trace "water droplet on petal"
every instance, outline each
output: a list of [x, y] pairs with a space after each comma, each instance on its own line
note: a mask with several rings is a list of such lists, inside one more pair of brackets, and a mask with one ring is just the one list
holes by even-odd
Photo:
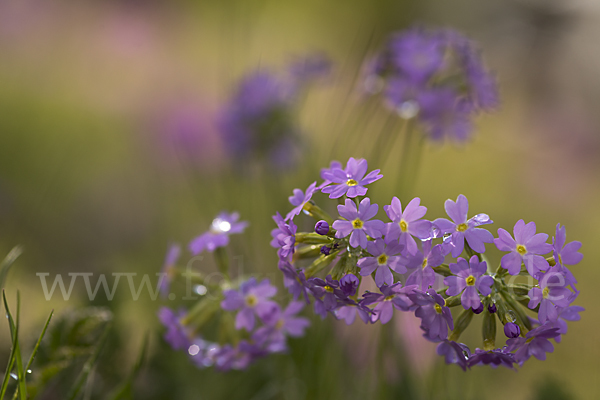
[[467, 221], [471, 224], [468, 225], [476, 226], [493, 223], [493, 222], [487, 214], [482, 213], [476, 215], [470, 219]]
[[196, 285], [194, 288], [194, 292], [199, 295], [204, 295], [207, 293], [207, 289], [206, 286], [202, 285]]

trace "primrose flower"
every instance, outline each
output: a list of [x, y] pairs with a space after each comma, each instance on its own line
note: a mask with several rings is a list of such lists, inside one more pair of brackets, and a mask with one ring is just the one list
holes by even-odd
[[375, 304], [377, 305], [373, 308], [374, 315], [373, 322], [380, 321], [383, 325], [390, 321], [393, 315], [394, 308], [403, 311], [408, 311], [413, 305], [413, 303], [410, 296], [415, 292], [416, 287], [412, 286], [402, 287], [401, 283], [397, 283], [390, 286], [385, 285], [379, 288], [381, 294], [368, 292], [363, 296], [363, 300], [360, 304], [365, 306]]
[[290, 203], [295, 207], [286, 215], [285, 220], [287, 221], [292, 219], [301, 212], [305, 204], [311, 199], [313, 194], [316, 190], [316, 180], [307, 188], [305, 192], [299, 189], [293, 189], [293, 195], [288, 198]]
[[540, 306], [538, 314], [539, 321], [543, 324], [547, 321], [553, 322], [557, 322], [559, 309], [569, 306], [572, 300], [576, 297], [570, 290], [565, 287], [567, 283], [562, 274], [553, 268], [539, 277], [539, 288], [535, 287], [530, 290], [528, 294], [530, 301], [528, 305], [530, 309]]
[[471, 353], [469, 349], [466, 345], [452, 341], [446, 340], [439, 343], [436, 350], [438, 355], [445, 357], [445, 362], [448, 364], [457, 364], [464, 372], [469, 366], [468, 362]]
[[190, 242], [189, 248], [193, 255], [199, 254], [205, 250], [212, 252], [218, 247], [223, 247], [229, 245], [229, 235], [234, 234], [242, 233], [248, 225], [248, 222], [242, 221], [238, 222], [239, 218], [239, 212], [230, 213], [222, 212], [213, 220], [209, 231], [197, 237]]
[[413, 236], [422, 240], [431, 237], [431, 229], [432, 225], [430, 221], [421, 220], [427, 211], [426, 207], [420, 205], [420, 198], [415, 198], [411, 200], [403, 212], [401, 202], [397, 197], [393, 197], [391, 204], [384, 206], [384, 210], [393, 223], [389, 226], [386, 237], [386, 241], [398, 239], [400, 244], [406, 248], [410, 254], [416, 254], [418, 248]]
[[272, 217], [278, 226], [270, 232], [273, 238], [270, 244], [272, 247], [279, 248], [278, 253], [279, 257], [284, 260], [290, 257], [294, 253], [295, 247], [295, 235], [298, 227], [291, 220], [287, 224], [278, 212]]
[[574, 285], [577, 281], [570, 270], [565, 265], [574, 265], [579, 263], [583, 258], [583, 254], [578, 252], [582, 245], [582, 242], [574, 241], [565, 245], [566, 239], [566, 229], [563, 225], [562, 229], [558, 223], [556, 229], [556, 233], [553, 239], [553, 254], [556, 264], [567, 279], [569, 284], [575, 289]]
[[581, 319], [579, 312], [586, 310], [582, 307], [578, 306], [569, 306], [559, 310], [558, 314], [558, 318], [556, 322], [549, 324], [553, 327], [558, 328], [559, 335], [553, 339], [558, 343], [561, 341], [561, 336], [567, 333], [568, 329], [566, 321], [577, 321]]
[[218, 122], [219, 129], [222, 135], [224, 147], [232, 160], [241, 165], [245, 162], [255, 159], [266, 159], [276, 166], [281, 167], [288, 167], [294, 163], [297, 157], [296, 151], [300, 136], [297, 124], [293, 117], [292, 108], [295, 103], [297, 88], [295, 84], [287, 79], [282, 79], [272, 72], [258, 71], [244, 77], [238, 86], [237, 91], [224, 108]]
[[478, 292], [483, 296], [487, 296], [491, 294], [491, 287], [493, 283], [493, 278], [488, 275], [484, 275], [487, 270], [487, 265], [485, 261], [479, 262], [478, 255], [473, 255], [469, 261], [459, 257], [456, 262], [449, 265], [451, 272], [457, 276], [449, 276], [444, 279], [444, 284], [449, 286], [446, 292], [447, 295], [454, 296], [462, 292], [461, 301], [462, 306], [466, 311], [470, 308], [477, 309], [481, 306], [481, 302]]
[[336, 280], [332, 279], [331, 275], [328, 275], [325, 280], [316, 277], [308, 279], [311, 285], [311, 290], [315, 297], [323, 300], [323, 305], [326, 311], [333, 311], [340, 305], [340, 301], [345, 299], [349, 296], [340, 288], [340, 282]]
[[554, 351], [554, 347], [548, 339], [559, 337], [558, 328], [553, 327], [549, 324], [545, 324], [528, 332], [525, 337], [519, 337], [507, 340], [507, 350], [511, 352], [517, 350], [514, 354], [516, 362], [518, 362], [520, 366], [532, 356], [533, 356], [540, 360], [546, 360], [546, 353], [550, 353]]
[[382, 178], [384, 176], [379, 174], [380, 170], [376, 169], [365, 176], [368, 168], [367, 161], [363, 159], [356, 159], [350, 157], [345, 169], [334, 167], [328, 170], [323, 171], [322, 175], [325, 180], [337, 184], [321, 188], [321, 192], [329, 194], [329, 197], [333, 199], [341, 197], [345, 195], [350, 198], [360, 196], [364, 196], [367, 192], [365, 185], [372, 183]]
[[477, 348], [475, 352], [470, 355], [469, 360], [469, 367], [477, 365], [491, 365], [493, 369], [499, 366], [503, 366], [510, 369], [514, 369], [515, 355], [509, 351], [508, 351], [507, 347], [500, 349], [495, 349], [487, 351]]
[[306, 318], [295, 316], [304, 308], [304, 303], [295, 301], [290, 303], [283, 312], [278, 305], [274, 311], [267, 324], [257, 329], [252, 336], [253, 340], [258, 346], [266, 348], [270, 352], [281, 352], [287, 350], [286, 341], [286, 336], [296, 337], [300, 337], [304, 335], [304, 330], [310, 325], [310, 321]]
[[541, 271], [547, 271], [549, 267], [548, 261], [541, 255], [548, 253], [552, 250], [552, 246], [547, 243], [548, 235], [544, 233], [540, 233], [536, 234], [536, 226], [534, 222], [525, 224], [523, 220], [519, 220], [515, 225], [513, 231], [515, 239], [505, 230], [501, 228], [497, 229], [499, 237], [493, 240], [500, 251], [511, 251], [502, 257], [500, 265], [512, 275], [517, 275], [521, 270], [521, 263], [524, 263], [529, 274], [535, 277]]
[[353, 247], [358, 247], [367, 248], [367, 234], [373, 238], [379, 238], [383, 235], [385, 228], [385, 224], [379, 220], [371, 220], [378, 213], [378, 204], [371, 205], [369, 198], [364, 198], [360, 203], [358, 209], [352, 200], [348, 199], [345, 200], [345, 205], [338, 205], [337, 208], [340, 216], [346, 220], [336, 220], [333, 224], [333, 228], [337, 230], [335, 237], [339, 239], [350, 235], [349, 243]]
[[451, 244], [450, 251], [453, 257], [457, 257], [463, 252], [465, 238], [471, 248], [478, 253], [485, 253], [485, 243], [492, 243], [494, 240], [493, 235], [488, 231], [478, 227], [479, 225], [493, 223], [485, 214], [481, 214], [467, 221], [467, 217], [469, 205], [466, 197], [462, 194], [458, 196], [456, 203], [448, 198], [445, 203], [445, 210], [452, 220], [440, 218], [434, 221], [434, 225], [438, 227], [442, 234], [451, 234], [449, 242], [444, 242]]
[[159, 309], [158, 316], [160, 321], [167, 330], [164, 336], [165, 341], [175, 350], [187, 349], [191, 343], [191, 332], [181, 322], [181, 318], [187, 315], [185, 311], [174, 312], [174, 311], [166, 307], [162, 307]]
[[434, 140], [450, 137], [459, 142], [464, 142], [470, 135], [473, 128], [472, 121], [474, 115], [483, 110], [491, 110], [497, 107], [498, 101], [497, 89], [494, 77], [487, 71], [473, 42], [454, 30], [433, 30], [416, 27], [393, 35], [388, 41], [384, 50], [370, 61], [365, 82], [366, 90], [372, 94], [383, 91], [387, 106], [397, 112], [402, 119], [415, 119], [421, 124], [428, 136]]
[[278, 267], [282, 272], [284, 276], [284, 286], [293, 296], [294, 300], [296, 300], [302, 295], [307, 303], [309, 303], [309, 299], [308, 294], [309, 286], [303, 270], [296, 271], [288, 260], [279, 260]]
[[427, 293], [416, 291], [408, 297], [418, 306], [415, 311], [415, 316], [421, 319], [421, 329], [425, 332], [423, 336], [429, 340], [435, 342], [444, 341], [448, 336], [448, 327], [450, 330], [454, 329], [452, 315], [449, 308], [445, 304], [445, 300], [439, 294], [432, 290]]
[[367, 250], [373, 256], [361, 258], [358, 262], [358, 266], [360, 269], [360, 275], [367, 276], [376, 270], [375, 282], [378, 287], [385, 285], [392, 285], [394, 280], [393, 276], [390, 270], [391, 269], [398, 273], [402, 274], [407, 271], [405, 266], [400, 263], [401, 259], [400, 255], [404, 247], [397, 242], [386, 245], [383, 239], [379, 238], [374, 241], [367, 242]]
[[265, 321], [277, 306], [277, 304], [269, 299], [276, 294], [277, 288], [271, 285], [268, 279], [265, 279], [259, 283], [255, 278], [251, 278], [241, 284], [239, 290], [230, 289], [223, 292], [225, 298], [221, 303], [221, 307], [227, 311], [232, 311], [239, 310], [236, 316], [235, 324], [235, 328], [239, 330], [243, 328], [249, 331], [253, 331], [255, 324], [255, 314]]
[[433, 269], [444, 262], [444, 256], [442, 253], [442, 247], [440, 244], [432, 246], [432, 240], [422, 241], [422, 251], [417, 251], [415, 255], [410, 255], [403, 257], [402, 262], [404, 264], [410, 269], [415, 269], [408, 277], [406, 283], [408, 285], [417, 285], [422, 291], [427, 291], [429, 287], [434, 285], [436, 274]]

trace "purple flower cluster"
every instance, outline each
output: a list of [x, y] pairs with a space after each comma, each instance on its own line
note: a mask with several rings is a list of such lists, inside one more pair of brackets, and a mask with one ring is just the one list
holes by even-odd
[[488, 111], [497, 107], [498, 97], [495, 79], [485, 68], [475, 45], [464, 36], [454, 30], [431, 30], [420, 27], [414, 27], [405, 31], [392, 35], [381, 52], [368, 63], [365, 80], [365, 88], [368, 93], [374, 94], [383, 90], [387, 105], [405, 119], [417, 118], [433, 141], [448, 137], [460, 142], [470, 137], [473, 116], [481, 111]]
[[[307, 193], [297, 190], [289, 200], [296, 208], [301, 207], [316, 220], [315, 231], [297, 233], [293, 218], [299, 214], [295, 208], [287, 222], [278, 213], [274, 218], [279, 227], [273, 231], [272, 245], [278, 249], [279, 267], [283, 274], [285, 286], [296, 300], [313, 303], [315, 313], [324, 318], [330, 313], [349, 324], [355, 322], [357, 314], [364, 323], [389, 323], [395, 311], [411, 312], [420, 319], [423, 336], [428, 340], [439, 343], [438, 352], [450, 363], [456, 363], [465, 369], [475, 365], [505, 366], [511, 368], [516, 364], [521, 365], [532, 355], [540, 359], [554, 349], [547, 339], [558, 341], [567, 330], [566, 321], [578, 320], [582, 308], [571, 305], [577, 296], [576, 281], [568, 267], [581, 261], [580, 242], [566, 243], [566, 230], [558, 224], [552, 244], [547, 243], [548, 235], [536, 232], [535, 223], [516, 222], [513, 236], [500, 228], [496, 239], [484, 226], [494, 223], [487, 214], [469, 215], [469, 203], [464, 194], [445, 202], [445, 209], [449, 218], [425, 219], [427, 208], [421, 205], [419, 198], [411, 199], [404, 208], [396, 196], [383, 208], [389, 220], [378, 220], [379, 206], [370, 202], [365, 185], [374, 181], [364, 178], [367, 171], [367, 161], [350, 158], [345, 169], [337, 161], [320, 173], [324, 181], [321, 185], [311, 184]], [[468, 346], [457, 341], [476, 314], [484, 317], [483, 346], [471, 352]], [[336, 217], [330, 216], [311, 199], [319, 189], [333, 199], [339, 199]], [[497, 269], [492, 269], [485, 253], [489, 244], [509, 253], [503, 256]], [[496, 319], [501, 323], [507, 340], [505, 346], [496, 347]], [[530, 278], [529, 284], [517, 284], [511, 276], [524, 275]], [[450, 309], [458, 306], [464, 311], [454, 317]], [[379, 178], [378, 169], [365, 176]], [[537, 319], [527, 316], [526, 311], [537, 312]]]
[[[205, 309], [199, 308], [205, 312], [195, 310], [175, 312], [164, 306], [159, 312], [159, 319], [166, 329], [165, 340], [173, 349], [187, 351], [194, 363], [201, 368], [213, 366], [219, 370], [244, 369], [254, 361], [269, 354], [287, 351], [287, 337], [301, 337], [309, 324], [308, 319], [296, 315], [304, 308], [304, 302], [293, 301], [283, 310], [277, 302], [271, 299], [278, 290], [266, 279], [259, 282], [254, 277], [240, 283], [239, 290], [230, 289], [222, 291], [224, 298], [219, 305], [224, 312], [236, 312], [234, 337], [239, 336], [237, 332], [246, 331], [248, 339], [235, 340], [230, 344], [219, 344], [206, 340], [194, 333], [198, 321], [203, 321], [207, 314]], [[205, 298], [206, 303], [212, 301]]]
[[297, 161], [302, 144], [300, 132], [294, 113], [294, 108], [298, 102], [300, 92], [312, 81], [328, 74], [330, 65], [327, 59], [321, 55], [310, 55], [292, 63], [289, 68], [290, 76], [284, 76], [262, 70], [246, 75], [239, 84], [235, 93], [223, 109], [217, 124], [222, 138], [223, 146], [232, 160], [241, 166], [252, 160], [265, 160], [270, 164], [279, 168], [293, 166]]

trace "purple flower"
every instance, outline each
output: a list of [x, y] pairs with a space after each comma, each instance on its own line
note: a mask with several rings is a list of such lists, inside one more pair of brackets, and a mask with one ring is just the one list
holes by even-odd
[[266, 325], [257, 329], [252, 336], [253, 341], [259, 346], [265, 348], [270, 352], [281, 352], [287, 350], [286, 341], [286, 336], [299, 337], [304, 336], [304, 331], [310, 324], [309, 320], [305, 318], [295, 316], [301, 311], [304, 306], [304, 302], [291, 302], [283, 312], [278, 305], [272, 316]]
[[345, 200], [345, 205], [338, 205], [337, 208], [340, 216], [346, 220], [336, 220], [333, 224], [333, 228], [337, 230], [335, 237], [339, 239], [350, 235], [349, 244], [355, 248], [359, 246], [366, 250], [367, 244], [367, 234], [373, 238], [379, 238], [384, 234], [385, 224], [379, 220], [368, 221], [378, 213], [378, 204], [371, 205], [369, 198], [364, 198], [360, 203], [358, 209], [352, 200], [348, 199]]
[[582, 245], [582, 243], [578, 241], [571, 242], [565, 245], [566, 239], [566, 229], [563, 225], [562, 229], [558, 223], [556, 229], [556, 233], [553, 239], [553, 253], [556, 264], [559, 266], [560, 270], [565, 276], [569, 284], [575, 290], [574, 284], [578, 283], [577, 281], [571, 272], [565, 265], [573, 265], [578, 264], [582, 259], [584, 255], [578, 252]]
[[552, 268], [547, 272], [540, 275], [539, 282], [539, 288], [535, 287], [530, 290], [528, 294], [530, 301], [528, 306], [531, 310], [539, 304], [540, 306], [538, 314], [539, 321], [543, 324], [547, 321], [556, 322], [558, 318], [558, 312], [559, 308], [569, 306], [572, 300], [576, 297], [570, 290], [566, 288], [567, 282], [561, 273]]
[[440, 244], [432, 246], [432, 240], [428, 240], [421, 243], [422, 244], [423, 251], [417, 251], [415, 255], [409, 255], [402, 260], [402, 263], [406, 265], [409, 269], [415, 269], [407, 279], [406, 284], [409, 285], [416, 285], [420, 290], [427, 291], [429, 287], [434, 285], [436, 274], [432, 268], [441, 265], [444, 261], [444, 256], [442, 253], [442, 248]]
[[282, 272], [284, 276], [284, 286], [293, 296], [294, 300], [296, 300], [302, 295], [307, 303], [309, 303], [309, 299], [308, 294], [309, 287], [304, 273], [302, 270], [296, 271], [293, 267], [288, 261], [284, 260], [279, 260], [278, 267]]
[[449, 265], [451, 272], [457, 276], [449, 276], [444, 279], [444, 284], [449, 286], [446, 292], [447, 295], [454, 296], [462, 292], [461, 303], [465, 310], [471, 309], [478, 309], [481, 304], [480, 298], [478, 292], [485, 296], [490, 295], [493, 282], [493, 278], [488, 275], [484, 275], [487, 270], [487, 265], [485, 261], [479, 262], [478, 256], [474, 254], [468, 262], [462, 258], [458, 258], [456, 263], [452, 263]]
[[507, 322], [504, 326], [503, 330], [506, 337], [511, 338], [515, 338], [520, 336], [520, 328], [516, 323], [512, 322]]
[[555, 337], [554, 339], [558, 344], [561, 340], [561, 336], [567, 333], [568, 329], [566, 321], [578, 321], [582, 317], [578, 314], [586, 309], [580, 306], [568, 306], [568, 307], [560, 309], [558, 313], [558, 320], [554, 323], [550, 323], [550, 326], [554, 327], [558, 329], [559, 336]]
[[423, 336], [429, 340], [435, 342], [444, 341], [448, 336], [448, 328], [454, 329], [452, 315], [449, 308], [445, 304], [445, 300], [439, 294], [432, 290], [427, 293], [416, 291], [408, 297], [418, 306], [415, 312], [415, 316], [421, 319], [421, 329], [425, 332]]
[[513, 231], [515, 239], [505, 230], [501, 228], [497, 229], [499, 237], [493, 240], [500, 251], [511, 251], [502, 257], [500, 265], [512, 275], [516, 275], [520, 273], [522, 261], [524, 263], [530, 275], [535, 276], [541, 271], [546, 271], [549, 265], [545, 258], [540, 254], [546, 254], [552, 250], [552, 246], [547, 243], [548, 235], [544, 233], [535, 234], [536, 230], [536, 226], [534, 222], [525, 224], [523, 220], [519, 220], [515, 225]]
[[329, 168], [322, 168], [320, 172], [320, 175], [324, 182], [316, 188], [319, 189], [319, 190], [331, 184], [333, 182], [329, 180], [328, 181], [327, 176], [329, 176], [334, 172], [331, 172], [337, 169], [343, 169], [342, 165], [340, 162], [336, 161], [331, 161], [330, 164]]
[[160, 290], [161, 297], [165, 298], [169, 293], [170, 284], [174, 277], [175, 273], [175, 265], [180, 257], [181, 251], [181, 247], [177, 244], [171, 244], [167, 252], [163, 266], [161, 272], [166, 276], [161, 277], [159, 290]]
[[328, 170], [322, 171], [322, 175], [326, 181], [337, 183], [337, 185], [322, 187], [321, 192], [330, 194], [331, 199], [339, 198], [345, 195], [350, 198], [360, 196], [364, 196], [367, 192], [365, 185], [372, 183], [382, 178], [384, 176], [379, 174], [380, 170], [378, 169], [371, 172], [365, 176], [368, 168], [367, 161], [363, 159], [355, 159], [351, 156], [345, 169], [335, 167]]
[[316, 180], [307, 188], [305, 193], [299, 189], [293, 189], [293, 195], [288, 198], [290, 203], [295, 207], [286, 215], [285, 219], [286, 221], [291, 220], [297, 215], [301, 212], [305, 204], [311, 199], [313, 194], [316, 190]]
[[295, 235], [298, 227], [291, 220], [287, 224], [278, 211], [273, 218], [278, 227], [271, 231], [271, 235], [273, 238], [270, 244], [275, 248], [279, 248], [278, 253], [280, 259], [287, 259], [294, 253], [295, 247]]
[[249, 160], [266, 158], [278, 167], [287, 167], [294, 163], [297, 157], [294, 153], [298, 147], [299, 130], [296, 123], [292, 117], [291, 109], [295, 101], [297, 88], [295, 84], [289, 80], [281, 79], [271, 72], [259, 71], [247, 76], [242, 80], [236, 93], [224, 108], [219, 120], [219, 129], [222, 135], [224, 147], [230, 155], [231, 159], [241, 165]]
[[384, 239], [378, 238], [374, 242], [370, 241], [367, 244], [367, 250], [373, 257], [365, 257], [360, 259], [357, 264], [360, 269], [360, 276], [367, 276], [376, 271], [375, 282], [378, 287], [385, 285], [393, 285], [394, 278], [390, 270], [391, 269], [398, 273], [402, 274], [406, 272], [406, 267], [400, 264], [401, 259], [400, 255], [404, 246], [399, 244], [398, 242], [392, 243], [386, 245]]
[[315, 225], [315, 232], [321, 235], [327, 235], [329, 232], [329, 224], [324, 220], [319, 220]]
[[465, 372], [468, 367], [468, 362], [470, 355], [470, 350], [466, 345], [452, 341], [444, 340], [437, 345], [437, 354], [445, 357], [445, 362], [448, 364], [456, 364], [464, 370]]
[[498, 366], [504, 366], [510, 369], [514, 369], [515, 355], [508, 351], [507, 347], [500, 349], [495, 349], [488, 351], [477, 348], [475, 352], [470, 356], [469, 361], [469, 367], [477, 365], [491, 365], [494, 369]]
[[441, 140], [445, 137], [449, 137], [454, 139], [458, 142], [464, 142], [469, 138], [473, 128], [471, 119], [474, 111], [472, 104], [465, 98], [460, 96], [454, 89], [443, 87], [425, 90], [419, 93], [417, 101], [421, 110], [420, 117], [426, 131], [431, 139], [437, 141]]
[[238, 330], [244, 328], [248, 331], [252, 331], [255, 325], [255, 314], [264, 321], [269, 318], [273, 311], [278, 305], [269, 299], [276, 294], [277, 288], [271, 285], [268, 279], [265, 279], [259, 283], [256, 279], [252, 277], [240, 285], [239, 291], [233, 290], [226, 290], [223, 292], [225, 299], [221, 302], [221, 306], [224, 310], [229, 311], [239, 310], [236, 316], [235, 326]]
[[366, 324], [372, 322], [371, 317], [372, 317], [371, 310], [364, 306], [360, 304], [351, 304], [340, 307], [335, 311], [335, 315], [337, 319], [344, 320], [347, 325], [351, 325], [355, 321], [356, 315]]
[[390, 49], [393, 56], [392, 60], [395, 66], [399, 69], [401, 74], [405, 75], [409, 79], [418, 82], [424, 82], [433, 76], [438, 70], [444, 66], [445, 44], [442, 37], [436, 32], [426, 31], [417, 27], [393, 36], [390, 42]]
[[446, 35], [451, 46], [456, 50], [460, 63], [464, 69], [471, 94], [470, 99], [475, 107], [488, 111], [497, 108], [499, 102], [497, 84], [493, 75], [488, 72], [483, 64], [480, 53], [473, 42], [462, 34], [452, 30], [447, 30]]
[[333, 311], [340, 305], [339, 301], [348, 297], [340, 288], [340, 282], [332, 279], [331, 275], [327, 275], [326, 280], [319, 278], [310, 278], [309, 281], [311, 285], [311, 290], [314, 296], [318, 299], [323, 299], [323, 306], [326, 311]]
[[368, 292], [363, 296], [363, 299], [360, 304], [364, 306], [371, 305], [377, 303], [373, 310], [375, 314], [372, 321], [375, 322], [378, 320], [383, 324], [385, 324], [391, 320], [394, 308], [404, 311], [408, 311], [413, 305], [413, 303], [410, 296], [415, 292], [416, 287], [412, 286], [402, 287], [400, 282], [390, 286], [385, 286], [379, 287], [381, 294]]
[[515, 360], [521, 365], [532, 356], [533, 356], [540, 360], [546, 360], [546, 353], [550, 353], [554, 351], [554, 347], [548, 339], [559, 336], [558, 329], [553, 327], [549, 324], [545, 324], [528, 332], [525, 337], [519, 337], [507, 340], [507, 351], [511, 352], [516, 350], [515, 356]]
[[248, 225], [248, 222], [244, 221], [238, 222], [240, 213], [234, 212], [230, 214], [222, 212], [213, 220], [209, 231], [197, 237], [190, 242], [189, 247], [190, 251], [195, 255], [199, 254], [205, 250], [212, 252], [218, 247], [223, 247], [228, 245], [229, 241], [229, 235], [234, 234], [242, 233]]
[[162, 324], [167, 330], [164, 336], [165, 341], [175, 350], [182, 350], [186, 349], [190, 346], [191, 342], [189, 329], [182, 325], [181, 318], [186, 315], [185, 311], [180, 311], [176, 313], [172, 310], [166, 307], [160, 307], [158, 314], [158, 318]]
[[401, 244], [407, 249], [410, 254], [416, 254], [418, 248], [413, 236], [423, 240], [431, 237], [431, 229], [432, 225], [430, 221], [421, 220], [427, 211], [426, 207], [420, 205], [420, 198], [415, 198], [410, 201], [403, 212], [401, 202], [397, 197], [393, 197], [391, 204], [383, 207], [388, 216], [394, 223], [389, 226], [386, 236], [386, 241], [398, 239]]
[[489, 231], [476, 227], [482, 224], [488, 224], [493, 222], [484, 214], [480, 214], [473, 218], [467, 221], [467, 216], [469, 207], [467, 198], [462, 194], [458, 196], [456, 203], [448, 198], [445, 203], [445, 208], [446, 212], [453, 222], [442, 218], [437, 219], [433, 222], [440, 230], [442, 234], [451, 234], [450, 243], [451, 252], [453, 257], [458, 257], [463, 251], [465, 238], [471, 248], [476, 252], [481, 253], [485, 252], [485, 243], [492, 243], [494, 239], [492, 234]]

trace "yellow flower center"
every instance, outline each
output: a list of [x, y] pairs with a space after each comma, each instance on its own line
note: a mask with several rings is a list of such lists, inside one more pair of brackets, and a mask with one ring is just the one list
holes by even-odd
[[352, 179], [348, 179], [347, 181], [347, 185], [350, 186], [354, 186], [358, 185], [358, 182], [356, 180]]
[[468, 225], [466, 223], [462, 223], [460, 224], [456, 227], [457, 231], [462, 232], [466, 231], [468, 229]]
[[386, 254], [381, 254], [377, 259], [378, 264], [381, 265], [385, 265], [387, 262], [388, 258]]
[[526, 247], [523, 245], [517, 245], [516, 249], [519, 254], [524, 255], [527, 253]]
[[246, 304], [250, 307], [251, 307], [255, 306], [258, 302], [258, 300], [256, 296], [251, 294], [247, 296], [246, 297]]
[[388, 301], [392, 300], [395, 296], [396, 295], [391, 295], [386, 297], [385, 296], [384, 301]]
[[422, 265], [422, 267], [424, 270], [427, 266], [428, 262], [427, 258], [424, 258]]
[[476, 278], [474, 276], [470, 275], [466, 278], [466, 284], [469, 286], [473, 286], [475, 284]]
[[333, 293], [334, 291], [334, 290], [331, 286], [327, 285], [323, 287], [325, 288], [324, 289], [328, 292]]
[[437, 303], [434, 305], [435, 311], [439, 314], [443, 313], [442, 312], [442, 307], [438, 304]]
[[281, 319], [276, 323], [275, 328], [278, 330], [282, 329], [284, 324], [284, 320], [282, 319]]
[[562, 257], [559, 253], [558, 258], [559, 265], [560, 264], [562, 265], [563, 264], [562, 259]]
[[400, 228], [402, 232], [407, 232], [408, 228], [408, 224], [405, 220], [401, 219], [401, 221], [399, 223]]
[[547, 287], [543, 289], [542, 294], [544, 299], [548, 298], [549, 294], [549, 287]]
[[359, 219], [354, 219], [356, 220], [352, 221], [352, 225], [354, 229], [359, 229], [363, 228], [363, 221]]

